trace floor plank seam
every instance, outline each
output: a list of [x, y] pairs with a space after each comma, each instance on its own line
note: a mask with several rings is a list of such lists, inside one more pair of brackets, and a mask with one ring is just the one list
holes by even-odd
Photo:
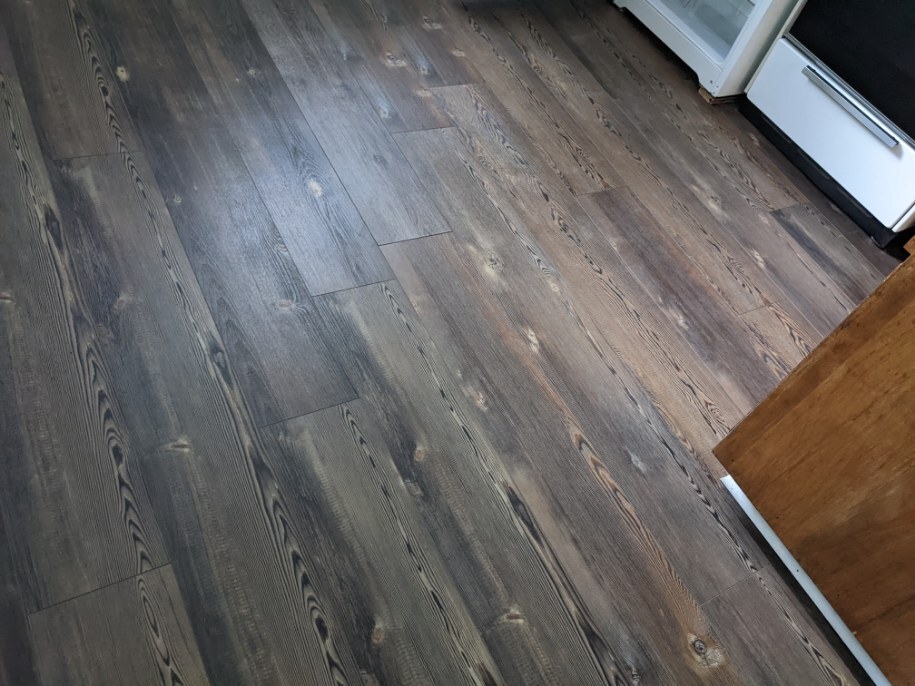
[[[394, 136], [401, 134], [416, 133], [430, 131], [435, 131], [452, 129], [457, 128], [454, 124], [449, 124], [449, 125], [424, 128], [407, 129], [389, 132]], [[472, 83], [467, 85], [473, 85]]]
[[381, 247], [388, 245], [396, 245], [424, 239], [443, 235], [452, 234], [454, 230], [450, 229], [449, 230], [408, 238], [381, 243], [377, 244]]
[[360, 399], [360, 395], [357, 394], [352, 397], [342, 401], [325, 406], [303, 413], [284, 418], [279, 420], [258, 426], [258, 430], [264, 430], [287, 422], [306, 417], [328, 410], [346, 405]]
[[766, 569], [768, 565], [760, 565], [736, 581], [726, 587], [708, 599], [700, 603], [700, 609], [705, 609], [707, 605], [718, 599], [729, 591], [752, 577], [755, 577], [765, 569]]
[[51, 161], [56, 163], [65, 162], [70, 162], [80, 160], [97, 159], [128, 154], [128, 155], [137, 154], [143, 154], [145, 157], [145, 150], [139, 148], [129, 148], [117, 151], [102, 153], [93, 153], [89, 154], [50, 158]]
[[[356, 284], [332, 290], [310, 293], [309, 297], [314, 298], [318, 298], [329, 295], [338, 294], [357, 289], [378, 285], [396, 280], [391, 271], [392, 276], [388, 278], [369, 282]], [[415, 238], [413, 239], [404, 239], [407, 240], [418, 240]], [[402, 241], [396, 241], [395, 243], [404, 242]], [[390, 245], [388, 244], [381, 244], [384, 245]]]
[[172, 564], [172, 560], [167, 561], [143, 571], [135, 573], [95, 588], [55, 602], [43, 607], [27, 612], [28, 617], [39, 614], [46, 611], [87, 596], [136, 578], [143, 575], [165, 568]]

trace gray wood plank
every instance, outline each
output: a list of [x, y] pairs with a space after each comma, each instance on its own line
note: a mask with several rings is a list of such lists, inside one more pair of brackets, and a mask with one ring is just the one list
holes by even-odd
[[[568, 317], [559, 318], [558, 335], [524, 313], [484, 295], [485, 281], [454, 250], [450, 236], [400, 244], [386, 250], [393, 267], [432, 328], [434, 342], [443, 342], [448, 369], [461, 371], [460, 382], [466, 393], [477, 396], [477, 408], [468, 407], [468, 416], [480, 422], [480, 434], [498, 438], [500, 458], [511, 478], [510, 499], [548, 557], [555, 558], [575, 595], [581, 598], [621, 671], [633, 680], [725, 682], [734, 675], [722, 660], [705, 661], [694, 650], [704, 644], [716, 655], [725, 651], [698, 605], [695, 594], [721, 582], [728, 585], [747, 571], [731, 541], [721, 545], [728, 554], [712, 553], [721, 534], [717, 527], [683, 545], [657, 524], [676, 509], [680, 523], [694, 512], [699, 521], [710, 518], [708, 507], [663, 448], [639, 445], [639, 439], [657, 430], [644, 399], [620, 401], [615, 395], [618, 383], [601, 378], [603, 393], [610, 397], [603, 427], [572, 394], [592, 396], [593, 389], [567, 389], [573, 382], [558, 371], [556, 359], [572, 350]], [[662, 488], [666, 505], [662, 508], [649, 490]], [[655, 613], [643, 613], [645, 606], [657, 608]], [[690, 566], [683, 559], [695, 555]]]
[[101, 342], [101, 355], [112, 375], [113, 394], [124, 409], [124, 431], [136, 446], [149, 497], [154, 506], [208, 675], [216, 683], [275, 682], [335, 683], [355, 677], [359, 670], [346, 643], [340, 640], [336, 620], [326, 611], [327, 599], [333, 597], [332, 580], [315, 576], [308, 542], [289, 510], [289, 495], [277, 480], [275, 466], [281, 458], [275, 446], [260, 439], [239, 378], [208, 309], [146, 161], [132, 155], [77, 159], [62, 168], [58, 196], [69, 224], [65, 242], [75, 261], [72, 287], [88, 302]]
[[629, 666], [644, 666], [652, 650], [633, 639], [621, 646], [612, 639], [630, 631], [623, 619], [606, 624], [594, 616], [585, 597], [574, 586], [560, 554], [544, 541], [499, 456], [518, 441], [507, 423], [502, 433], [482, 432], [472, 420], [471, 403], [487, 406], [479, 387], [472, 387], [469, 367], [458, 374], [442, 365], [435, 348], [399, 286], [393, 283], [366, 287], [321, 297], [318, 301], [340, 344], [360, 394], [377, 412], [376, 421], [401, 477], [412, 495], [447, 564], [456, 585], [502, 674], [510, 684], [524, 678], [527, 683], [629, 683]]
[[[30, 684], [38, 682], [37, 667], [28, 631], [27, 617], [17, 569], [12, 558], [6, 526], [0, 515], [0, 682], [7, 684]], [[0, 412], [0, 429], [5, 435], [16, 428], [8, 425], [7, 412]], [[6, 359], [0, 359], [0, 368], [9, 366], [9, 354], [0, 344], [0, 353]], [[9, 370], [0, 369], [0, 386], [9, 378]], [[2, 312], [0, 312], [0, 332], [4, 329]], [[12, 443], [8, 438], [4, 443], [4, 449], [8, 448]], [[5, 343], [5, 336], [0, 336], [0, 343]], [[0, 388], [0, 397], [5, 397], [5, 392]]]
[[92, 16], [104, 38], [105, 52], [131, 75], [119, 86], [136, 122], [156, 178], [231, 359], [248, 402], [260, 424], [267, 424], [353, 398], [351, 386], [317, 324], [307, 289], [288, 248], [260, 198], [225, 125], [220, 118], [166, 8], [139, 3], [92, 0]]
[[165, 561], [162, 540], [136, 462], [135, 448], [124, 426], [123, 408], [112, 387], [111, 375], [92, 324], [91, 307], [74, 289], [72, 256], [65, 241], [68, 227], [57, 205], [5, 41], [0, 34], [0, 204], [0, 282], [5, 283], [5, 349], [9, 358], [3, 387], [4, 424], [14, 429], [3, 433], [5, 462], [0, 473], [0, 498], [27, 609], [31, 611], [144, 571]]
[[[580, 202], [620, 256], [622, 262], [643, 287], [647, 295], [712, 372], [735, 403], [745, 412], [749, 411], [789, 372], [798, 359], [792, 344], [787, 360], [782, 355], [784, 347], [778, 344], [786, 339], [794, 345], [798, 326], [790, 327], [786, 334], [780, 323], [789, 318], [785, 312], [769, 326], [747, 327], [738, 315], [730, 310], [704, 277], [630, 190], [620, 189], [581, 197]], [[760, 320], [769, 311], [765, 306], [754, 311]]]
[[309, 7], [286, 0], [277, 0], [271, 3], [244, 2], [250, 17], [289, 88], [375, 239], [380, 244], [448, 231], [449, 227], [442, 219], [421, 183], [404, 159], [400, 151], [372, 110], [371, 104], [336, 58], [317, 17]]
[[203, 684], [208, 683], [175, 577], [170, 567], [166, 565], [35, 613], [28, 619], [41, 669], [42, 681], [49, 684], [130, 684], [156, 686], [163, 684]]
[[390, 279], [390, 270], [361, 217], [309, 127], [241, 5], [236, 1], [189, 0], [173, 4], [173, 13], [187, 49], [228, 132], [237, 147], [290, 255], [301, 273], [310, 295]]
[[[558, 36], [552, 43], [543, 38], [543, 72], [550, 77], [546, 82], [563, 94], [569, 110], [587, 127], [609, 130], [613, 135], [594, 140], [596, 144], [613, 144], [619, 151], [611, 159], [631, 167], [636, 179], [628, 184], [663, 224], [675, 229], [682, 220], [671, 216], [654, 198], [659, 181], [666, 191], [674, 190], [675, 202], [697, 209], [690, 212], [700, 218], [702, 225], [688, 227], [691, 243], [708, 235], [717, 253], [712, 255], [715, 271], [737, 269], [741, 290], [752, 299], [748, 306], [737, 305], [734, 310], [741, 313], [770, 302], [778, 302], [786, 298], [807, 313], [815, 325], [827, 329], [836, 326], [854, 305], [819, 266], [784, 230], [765, 208], [751, 204], [740, 190], [715, 180], [721, 177], [709, 160], [696, 157], [691, 144], [682, 142], [677, 147], [679, 155], [669, 150], [668, 136], [644, 135], [639, 130], [636, 113], [612, 99], [600, 79], [607, 73], [611, 79], [618, 71], [606, 59], [600, 22], [590, 22], [588, 31], [578, 38], [577, 51], [598, 56], [586, 66]], [[722, 284], [731, 290], [735, 284], [728, 278]], [[595, 10], [602, 14], [611, 10], [604, 5]], [[711, 221], [701, 220], [707, 214]]]
[[794, 240], [821, 268], [854, 304], [858, 304], [871, 294], [882, 281], [884, 276], [877, 268], [870, 264], [852, 244], [827, 220], [825, 216], [813, 207], [808, 205], [795, 205], [775, 212], [772, 214], [785, 230]]
[[418, 502], [399, 472], [375, 418], [387, 412], [362, 399], [269, 427], [265, 431], [280, 444], [284, 458], [277, 471], [295, 496], [290, 503], [291, 511], [304, 523], [317, 560], [325, 562], [324, 575], [338, 579], [332, 603], [344, 624], [347, 638], [361, 665], [372, 665], [363, 678], [383, 683], [497, 683], [503, 680], [451, 577], [448, 566], [420, 514]]
[[389, 131], [419, 130], [447, 126], [448, 118], [428, 92], [431, 87], [445, 85], [432, 58], [415, 39], [402, 14], [400, 3], [377, 0], [331, 0], [315, 0], [309, 3], [321, 21], [335, 49], [335, 57], [348, 67], [353, 78], [369, 99], [377, 115]]
[[515, 45], [499, 26], [485, 23], [487, 6], [481, 6], [482, 16], [472, 4], [462, 10], [449, 3], [441, 3], [449, 32], [457, 36], [462, 51], [466, 53], [489, 88], [499, 94], [499, 101], [513, 114], [513, 124], [525, 132], [542, 157], [570, 191], [577, 193], [592, 192], [623, 185], [624, 181], [616, 169], [573, 118], [569, 117], [562, 104], [543, 84], [538, 74], [541, 65], [526, 62]]
[[12, 53], [21, 76], [22, 86], [33, 117], [41, 145], [52, 159], [108, 153], [137, 148], [139, 143], [129, 117], [115, 85], [116, 77], [100, 50], [97, 34], [78, 0], [44, 0], [33, 2], [3, 1], [0, 5], [0, 16], [8, 30]]
[[[703, 188], [731, 188], [749, 203], [770, 211], [795, 204], [804, 197], [779, 167], [750, 146], [745, 138], [735, 134], [731, 108], [712, 108], [700, 97], [694, 75], [631, 17], [623, 16], [605, 4], [588, 0], [574, 0], [562, 3], [541, 3], [543, 13], [530, 6], [496, 12], [505, 29], [533, 60], [544, 59], [541, 49], [549, 51], [560, 41], [565, 43], [586, 68], [597, 78], [610, 97], [631, 114], [631, 122], [647, 139], [656, 144], [660, 155], [695, 169], [710, 170], [710, 176], [699, 176]], [[579, 41], [589, 41], [589, 48], [598, 45], [588, 38], [589, 32], [599, 37], [599, 52], [576, 48]], [[574, 73], [574, 80], [584, 83], [575, 62], [567, 63], [567, 70]]]
[[704, 608], [715, 621], [723, 635], [731, 638], [732, 656], [746, 684], [802, 683], [807, 684], [853, 684], [859, 681], [807, 616], [807, 610], [791, 597], [792, 593], [777, 576], [768, 569], [762, 569], [705, 604]]

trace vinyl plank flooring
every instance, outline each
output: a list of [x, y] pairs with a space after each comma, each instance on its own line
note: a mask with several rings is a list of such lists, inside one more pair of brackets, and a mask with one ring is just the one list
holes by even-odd
[[756, 575], [752, 575], [707, 603], [704, 607], [726, 636], [734, 637], [733, 659], [746, 683], [753, 684], [794, 683], [817, 684], [848, 684], [857, 682], [856, 676], [847, 668], [828, 642], [816, 637], [818, 631], [807, 617], [807, 610], [791, 598], [791, 593], [780, 579], [768, 569], [763, 569]]
[[306, 525], [307, 535], [315, 549], [315, 559], [329, 562], [322, 574], [337, 579], [333, 602], [344, 622], [347, 642], [354, 647], [365, 679], [377, 683], [497, 683], [503, 680], [453, 581], [433, 536], [422, 520], [416, 501], [390, 453], [375, 417], [384, 412], [366, 400], [359, 400], [269, 427], [266, 431], [281, 445], [285, 458], [277, 471], [295, 494], [289, 507]]
[[[490, 89], [499, 93], [499, 102], [513, 114], [513, 120], [529, 137], [542, 157], [570, 191], [577, 193], [592, 192], [623, 185], [619, 172], [593, 143], [586, 132], [565, 112], [561, 103], [543, 85], [537, 73], [538, 64], [530, 65], [522, 59], [515, 46], [498, 26], [485, 23], [485, 16], [478, 13], [475, 5], [468, 5], [464, 13], [452, 7], [449, 14], [448, 30], [461, 37], [461, 45]], [[484, 4], [482, 8], [484, 14], [488, 5]]]
[[33, 611], [149, 569], [165, 561], [160, 532], [140, 475], [132, 443], [123, 426], [123, 409], [113, 391], [111, 375], [92, 324], [90, 306], [73, 288], [71, 257], [63, 243], [66, 229], [24, 103], [7, 45], [0, 34], [0, 127], [4, 133], [0, 148], [0, 278], [7, 286], [3, 303], [8, 364], [3, 366], [3, 413], [4, 468], [0, 472], [2, 506], [27, 611]]
[[307, 5], [294, 3], [289, 0], [277, 0], [271, 3], [244, 2], [250, 17], [299, 106], [313, 128], [315, 134], [377, 242], [385, 243], [444, 232], [449, 229], [382, 123], [376, 118], [370, 103], [335, 56], [318, 18]]
[[428, 92], [431, 87], [445, 85], [437, 70], [435, 63], [414, 39], [402, 16], [399, 4], [377, 0], [366, 2], [362, 0], [314, 0], [311, 5], [335, 46], [339, 59], [349, 67], [354, 79], [370, 100], [376, 113], [389, 131], [417, 130], [441, 127], [448, 124], [448, 119]]
[[[618, 70], [621, 78], [613, 82], [624, 86], [627, 79], [648, 88], [655, 98], [655, 110], [663, 110], [680, 121], [678, 125], [696, 131], [703, 146], [717, 153], [722, 163], [734, 167], [743, 167], [747, 175], [768, 200], [765, 204], [774, 210], [800, 204], [816, 207], [841, 234], [872, 264], [886, 276], [900, 261], [879, 249], [867, 235], [836, 207], [732, 106], [709, 107], [698, 95], [695, 77], [676, 57], [642, 26], [630, 17], [607, 11], [606, 5], [590, 0], [576, 0], [570, 3], [541, 3], [542, 9], [585, 65], [590, 67], [593, 59], [606, 55], [616, 61], [615, 69], [604, 71], [605, 77]], [[591, 31], [599, 33], [604, 49], [598, 52], [579, 50], [576, 45], [581, 37]]]
[[[7, 684], [29, 684], [38, 683], [37, 666], [28, 633], [27, 617], [16, 569], [12, 557], [5, 523], [0, 516], [0, 682]], [[9, 366], [9, 356], [6, 350], [0, 348], [5, 359], [0, 360], [0, 365]], [[0, 371], [0, 385], [9, 376], [8, 371]], [[13, 427], [8, 427], [4, 421], [0, 426], [5, 435]], [[2, 320], [3, 316], [0, 312], [0, 332], [4, 327]]]
[[[628, 188], [581, 197], [582, 205], [611, 242], [623, 262], [643, 287], [658, 309], [668, 317], [681, 335], [712, 371], [737, 405], [746, 413], [756, 405], [792, 367], [791, 362], [782, 358], [776, 347], [772, 345], [766, 328], [748, 329], [736, 314], [728, 309], [701, 274], [688, 260], [635, 195]], [[774, 332], [777, 338], [782, 338], [780, 325]], [[763, 307], [760, 314], [769, 312]], [[790, 357], [796, 362], [796, 354]]]
[[78, 260], [73, 279], [94, 313], [113, 381], [113, 395], [121, 399], [126, 432], [137, 446], [149, 497], [162, 524], [166, 546], [209, 677], [216, 683], [277, 682], [335, 683], [359, 672], [346, 643], [340, 641], [335, 622], [324, 610], [330, 590], [316, 588], [317, 581], [307, 542], [289, 511], [287, 492], [279, 485], [274, 466], [281, 458], [275, 445], [261, 439], [231, 362], [146, 162], [138, 157], [127, 155], [74, 160], [61, 171], [59, 196], [70, 224], [66, 246]]
[[121, 89], [149, 153], [149, 161], [225, 344], [247, 399], [259, 423], [264, 425], [353, 398], [350, 384], [318, 326], [306, 286], [286, 245], [257, 191], [223, 121], [219, 117], [171, 19], [161, 6], [92, 0], [93, 17], [105, 36], [106, 52], [131, 75]]
[[773, 215], [786, 231], [821, 268], [853, 303], [860, 303], [881, 283], [884, 275], [862, 258], [860, 252], [839, 233], [824, 216], [813, 207], [806, 205], [797, 205], [776, 211]]
[[470, 368], [458, 374], [443, 367], [432, 343], [400, 287], [394, 283], [369, 286], [318, 298], [323, 312], [335, 331], [361, 396], [377, 411], [376, 421], [400, 476], [429, 528], [475, 623], [480, 628], [495, 661], [508, 683], [629, 683], [628, 664], [643, 664], [645, 650], [632, 640], [628, 654], [617, 654], [608, 634], [627, 631], [623, 622], [605, 625], [594, 618], [586, 600], [572, 585], [561, 559], [540, 539], [499, 456], [516, 442], [514, 429], [503, 423], [503, 433], [482, 433], [470, 420], [471, 403], [487, 406], [481, 389], [471, 387]]
[[682, 344], [680, 331], [667, 322], [638, 283], [627, 277], [629, 271], [577, 202], [560, 184], [551, 182], [519, 140], [512, 137], [488, 104], [494, 97], [479, 87], [463, 88], [440, 89], [440, 96], [448, 99], [450, 111], [462, 126], [463, 165], [472, 167], [472, 172], [510, 226], [527, 227], [539, 237], [538, 260], [547, 247], [548, 271], [569, 282], [565, 288], [556, 283], [561, 292], [576, 293], [585, 300], [578, 317], [587, 323], [588, 330], [603, 337], [604, 344], [644, 372], [644, 383], [680, 434], [694, 445], [703, 446], [724, 435], [740, 416], [739, 410], [689, 345]]
[[[710, 518], [708, 501], [687, 480], [666, 451], [639, 446], [639, 438], [659, 430], [638, 412], [650, 412], [647, 407], [613, 397], [616, 412], [611, 426], [603, 425], [588, 413], [587, 402], [569, 402], [574, 393], [588, 393], [584, 388], [554, 388], [558, 350], [568, 351], [571, 336], [559, 337], [538, 321], [516, 322], [528, 313], [505, 312], [507, 308], [484, 297], [482, 279], [454, 252], [451, 236], [406, 243], [386, 249], [395, 271], [419, 306], [424, 322], [432, 320], [434, 341], [452, 340], [448, 366], [462, 371], [462, 381], [481, 393], [487, 410], [475, 412], [489, 435], [505, 435], [509, 425], [518, 443], [499, 452], [512, 478], [512, 498], [521, 504], [542, 546], [560, 561], [570, 583], [584, 599], [623, 671], [633, 680], [684, 682], [699, 680], [715, 683], [735, 679], [724, 659], [727, 648], [699, 608], [696, 595], [720, 579], [726, 587], [747, 572], [731, 539], [712, 552], [727, 535], [718, 529], [702, 539], [693, 539], [688, 549], [670, 537], [661, 521], [674, 512], [681, 523], [688, 517]], [[665, 506], [660, 508], [651, 493], [664, 482]], [[612, 432], [617, 448], [607, 453], [598, 449]], [[658, 615], [649, 620], [637, 610], [647, 605], [659, 608]], [[461, 348], [454, 322], [459, 312], [464, 343]], [[705, 559], [699, 579], [699, 564], [684, 562], [689, 556]], [[601, 378], [605, 394], [615, 394], [618, 390]], [[451, 327], [446, 336], [439, 335], [442, 322]], [[519, 408], [514, 398], [531, 399]], [[639, 571], [630, 577], [624, 569]]]
[[[751, 203], [769, 211], [803, 202], [804, 197], [780, 167], [748, 145], [735, 132], [730, 108], [711, 108], [699, 95], [695, 76], [652, 36], [631, 17], [609, 11], [608, 5], [588, 0], [575, 0], [567, 3], [540, 3], [547, 18], [525, 8], [520, 11], [499, 13], [507, 28], [520, 44], [547, 47], [556, 42], [555, 34], [561, 35], [580, 61], [599, 78], [610, 96], [629, 111], [638, 114], [631, 119], [646, 137], [663, 146], [663, 152], [688, 163], [698, 161], [714, 170], [713, 189], [727, 184]], [[587, 36], [589, 31], [600, 37], [600, 52], [591, 52], [577, 49], [576, 43]]]
[[130, 119], [114, 85], [115, 77], [100, 49], [97, 35], [78, 0], [46, 0], [31, 2], [4, 1], [0, 6], [0, 13], [8, 30], [11, 47], [41, 144], [51, 158], [58, 159], [136, 149], [139, 144]]
[[[555, 75], [547, 81], [565, 94], [568, 102], [578, 102], [576, 111], [589, 118], [592, 126], [610, 122], [624, 146], [644, 140], [645, 150], [639, 157], [663, 160], [689, 189], [683, 196], [693, 195], [715, 220], [708, 226], [719, 241], [735, 244], [730, 252], [742, 261], [744, 270], [760, 273], [764, 280], [752, 279], [765, 298], [759, 305], [787, 298], [803, 309], [810, 311], [818, 326], [832, 329], [847, 315], [854, 305], [817, 264], [784, 230], [765, 208], [753, 206], [742, 193], [714, 180], [721, 176], [708, 162], [685, 152], [678, 156], [665, 147], [668, 136], [653, 135], [647, 139], [633, 122], [639, 116], [625, 111], [612, 100], [598, 81], [602, 75], [617, 73], [602, 61], [592, 62], [593, 73], [579, 61], [568, 47], [556, 42], [547, 44], [555, 56], [550, 62], [545, 61], [544, 74]], [[599, 29], [585, 34], [578, 46], [581, 51], [591, 54], [603, 54]], [[630, 186], [640, 198], [643, 193], [642, 184], [633, 182]], [[683, 145], [677, 150], [692, 151], [695, 146]], [[612, 8], [603, 8], [600, 12], [610, 12]], [[752, 308], [736, 309], [741, 312]]]
[[220, 116], [240, 153], [256, 187], [311, 295], [389, 279], [391, 274], [366, 225], [332, 167], [239, 2], [211, 2], [207, 0], [188, 0], [172, 5], [173, 14], [194, 63]]
[[196, 644], [173, 573], [167, 565], [35, 613], [30, 617], [29, 624], [40, 662], [42, 679], [46, 683], [121, 683], [157, 685], [162, 684], [207, 684]]
[[699, 100], [691, 74], [630, 19], [601, 0], [458, 2], [451, 0], [171, 0], [163, 4], [124, 0], [0, 0], [0, 658], [0, 681], [15, 683], [600, 684], [857, 683], [861, 676], [791, 585], [773, 571], [773, 556], [719, 481], [724, 470], [709, 450], [878, 282], [889, 265], [732, 107], [710, 108]]

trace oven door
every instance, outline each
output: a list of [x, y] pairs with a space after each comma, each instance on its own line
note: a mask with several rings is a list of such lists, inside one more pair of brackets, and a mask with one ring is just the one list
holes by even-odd
[[911, 138], [915, 138], [915, 0], [808, 0], [790, 30], [791, 36]]
[[754, 80], [748, 93], [749, 100], [811, 159], [887, 229], [898, 230], [904, 227], [908, 214], [915, 203], [915, 147], [905, 134], [884, 118], [826, 67], [790, 38], [782, 38], [775, 45]]

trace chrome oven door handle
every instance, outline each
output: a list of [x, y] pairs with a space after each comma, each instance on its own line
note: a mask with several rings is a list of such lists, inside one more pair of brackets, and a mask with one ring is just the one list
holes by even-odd
[[822, 91], [852, 116], [888, 147], [893, 148], [898, 145], [899, 141], [888, 128], [858, 102], [853, 96], [827, 76], [808, 64], [802, 69], [802, 73]]

